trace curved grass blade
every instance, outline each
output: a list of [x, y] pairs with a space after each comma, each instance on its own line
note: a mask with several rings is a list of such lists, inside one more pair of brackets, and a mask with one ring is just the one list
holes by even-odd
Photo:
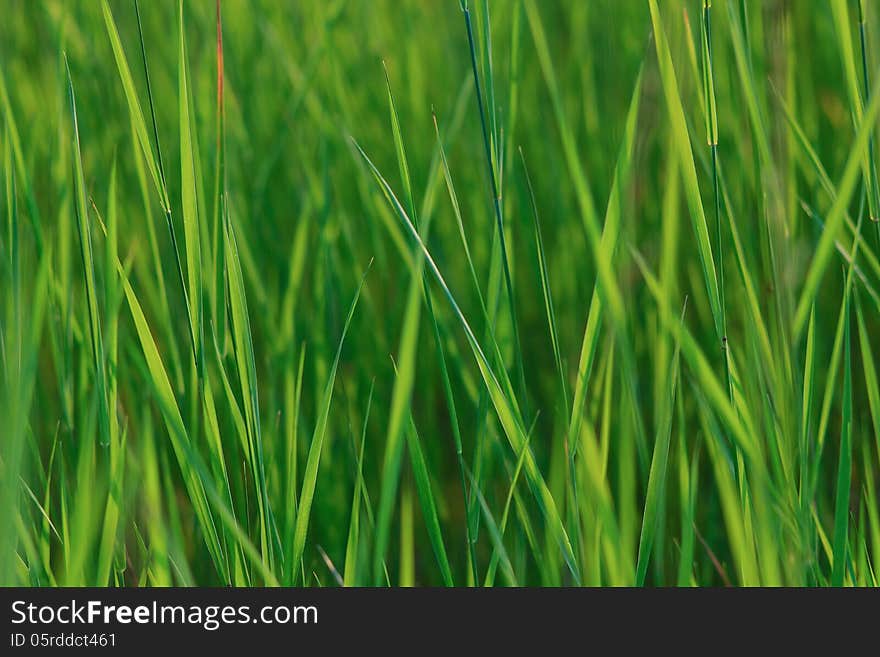
[[160, 169], [154, 156], [144, 115], [140, 105], [134, 83], [112, 13], [108, 4], [107, 0], [101, 0], [101, 7], [111, 46], [125, 94], [126, 100], [141, 150], [161, 201], [164, 210], [170, 211], [170, 205], [163, 177], [160, 173]]
[[865, 380], [865, 386], [869, 404], [870, 415], [875, 438], [878, 456], [880, 456], [880, 388], [878, 384], [876, 368], [874, 362], [874, 355], [861, 306], [859, 294], [855, 294], [856, 302], [856, 312], [859, 334], [859, 341]]
[[334, 384], [345, 337], [347, 333], [365, 282], [369, 267], [360, 282], [349, 309], [334, 360], [327, 378], [311, 443], [304, 471], [304, 478], [297, 513], [291, 559], [294, 574], [298, 571], [298, 566], [303, 554], [318, 474], [324, 440], [326, 434]]
[[[551, 59], [546, 35], [534, 0], [525, 0], [524, 5], [542, 73], [550, 95], [554, 115], [561, 139], [566, 166], [573, 186], [581, 216], [596, 264], [598, 281], [596, 287], [614, 323], [618, 324], [623, 321], [625, 310], [623, 300], [611, 262], [614, 249], [608, 250], [604, 235], [610, 232], [606, 215], [606, 226], [600, 235], [599, 219], [587, 177], [578, 154], [578, 149], [571, 126], [566, 116]], [[637, 84], [634, 98], [638, 96], [641, 85]]]
[[662, 86], [672, 126], [675, 150], [678, 155], [693, 228], [697, 242], [697, 247], [717, 335], [721, 339], [724, 333], [722, 319], [720, 292], [708, 230], [688, 130], [670, 50], [666, 37], [656, 0], [649, 0], [654, 36], [661, 77]]
[[226, 261], [227, 285], [234, 351], [244, 403], [248, 443], [247, 455], [252, 471], [256, 490], [260, 523], [261, 549], [269, 564], [273, 564], [273, 549], [270, 535], [271, 513], [266, 482], [260, 422], [256, 367], [244, 283], [235, 235], [227, 209], [224, 221], [224, 252]]
[[836, 188], [837, 194], [825, 220], [825, 228], [814, 253], [796, 309], [793, 321], [794, 336], [800, 335], [809, 310], [815, 299], [822, 276], [830, 261], [838, 234], [846, 216], [846, 211], [855, 188], [862, 161], [862, 153], [865, 149], [880, 111], [880, 77], [874, 86], [870, 103], [860, 123], [839, 183]]
[[493, 206], [500, 249], [500, 255], [514, 343], [514, 363], [519, 389], [519, 402], [523, 409], [528, 409], [522, 351], [516, 309], [513, 282], [510, 268], [511, 264], [505, 233], [500, 181], [500, 172], [496, 171], [496, 165], [503, 160], [499, 157], [492, 157], [498, 152], [493, 148], [493, 144], [499, 145], [495, 128], [494, 87], [491, 64], [491, 47], [489, 42], [488, 5], [484, 6], [485, 26], [485, 59], [489, 62], [487, 68], [489, 97], [488, 97], [491, 126], [487, 125], [486, 109], [484, 105], [482, 87], [478, 70], [475, 41], [469, 10], [466, 5], [462, 8], [468, 39], [474, 84], [479, 112], [485, 159], [491, 185]]
[[194, 354], [200, 379], [204, 370], [202, 309], [202, 259], [200, 218], [197, 196], [196, 156], [191, 128], [190, 109], [190, 96], [186, 40], [185, 36], [183, 0], [179, 0], [178, 9], [178, 29], [179, 33], [178, 52], [178, 113], [180, 137], [181, 195], [186, 264], [188, 306], [191, 335], [194, 346]]
[[[627, 187], [631, 172], [634, 141], [642, 88], [642, 76], [640, 71], [632, 94], [626, 120], [624, 135], [620, 146], [601, 239], [600, 251], [609, 254], [616, 252], [620, 234], [622, 211], [620, 201], [623, 190]], [[568, 429], [570, 440], [575, 441], [579, 439], [589, 381], [592, 371], [603, 316], [606, 305], [607, 291], [603, 294], [601, 283], [598, 279], [594, 285], [581, 347]]]
[[216, 528], [209, 510], [203, 480], [195, 473], [189, 458], [190, 440], [158, 349], [137, 297], [121, 264], [117, 261], [116, 266], [122, 281], [125, 294], [145, 360], [152, 387], [157, 398], [173, 449], [181, 470], [187, 490], [209, 551], [219, 572], [226, 579], [225, 562]]

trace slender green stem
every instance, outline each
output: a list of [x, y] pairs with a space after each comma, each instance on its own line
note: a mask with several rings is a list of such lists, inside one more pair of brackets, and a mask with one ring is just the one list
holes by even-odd
[[[159, 172], [163, 193], [162, 204], [171, 240], [179, 276], [179, 280], [184, 298], [188, 315], [191, 316], [192, 309], [189, 297], [179, 248], [173, 221], [171, 205], [167, 190], [167, 185], [162, 156], [157, 123], [144, 40], [138, 0], [134, 0], [135, 11], [146, 86], [156, 149]], [[198, 364], [199, 361], [195, 337], [190, 331], [190, 340], [193, 357]]]
[[528, 423], [528, 408], [517, 318], [505, 234], [501, 195], [493, 162], [492, 149], [484, 105], [476, 54], [476, 49], [469, 9], [465, 6], [463, 11], [467, 32], [473, 75], [487, 166], [491, 184], [494, 211], [499, 238], [504, 277], [515, 346], [514, 360], [518, 378], [520, 401], [523, 407], [523, 420]]
[[721, 320], [721, 333], [720, 337], [726, 384], [730, 401], [734, 399], [732, 379], [730, 368], [729, 341], [727, 333], [727, 325], [723, 257], [724, 245], [722, 229], [721, 196], [719, 188], [718, 128], [714, 81], [714, 71], [711, 20], [711, 0], [703, 0], [703, 27], [705, 43], [703, 50], [704, 60], [704, 85], [708, 142], [710, 146], [716, 233], [715, 266], [717, 273]]
[[[863, 91], [865, 95], [864, 102], [865, 107], [870, 101], [870, 91], [868, 67], [866, 27], [866, 17], [864, 11], [864, 0], [859, 0], [859, 33], [860, 37]], [[869, 178], [867, 191], [870, 196], [869, 208], [880, 210], [880, 187], [876, 165], [874, 137], [872, 132], [868, 142], [868, 153], [869, 161], [868, 166]], [[880, 248], [880, 217], [874, 216], [876, 212], [870, 212], [870, 220], [875, 224], [878, 250]]]

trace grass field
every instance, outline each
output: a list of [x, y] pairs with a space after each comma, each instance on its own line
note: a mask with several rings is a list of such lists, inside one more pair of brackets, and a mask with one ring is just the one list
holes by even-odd
[[0, 585], [479, 585], [876, 585], [880, 557], [880, 293], [880, 203], [875, 130], [880, 110], [880, 9], [870, 0], [431, 0], [259, 1], [5, 0], [0, 32]]

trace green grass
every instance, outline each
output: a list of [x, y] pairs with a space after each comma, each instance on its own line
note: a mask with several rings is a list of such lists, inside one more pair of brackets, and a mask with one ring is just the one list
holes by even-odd
[[880, 331], [880, 204], [875, 135], [880, 110], [877, 6], [858, 0], [816, 4], [733, 0], [464, 1], [184, 2], [13, 0], [0, 29], [0, 559], [0, 585], [171, 585], [438, 586], [529, 585], [876, 585], [880, 548], [880, 388], [877, 375]]

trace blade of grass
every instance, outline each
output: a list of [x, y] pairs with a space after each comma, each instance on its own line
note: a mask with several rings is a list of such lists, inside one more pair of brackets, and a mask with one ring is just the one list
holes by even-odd
[[304, 471], [302, 489], [299, 500], [291, 558], [294, 568], [294, 572], [302, 559], [317, 480], [318, 470], [326, 434], [334, 384], [344, 341], [365, 282], [369, 267], [360, 282], [348, 312], [334, 360], [327, 378], [311, 443]]
[[649, 0], [649, 4], [663, 91], [672, 126], [675, 148], [678, 155], [686, 194], [706, 286], [717, 336], [720, 340], [724, 335], [721, 313], [720, 292], [708, 230], [685, 116], [671, 55], [656, 0]]
[[91, 343], [96, 392], [98, 401], [99, 443], [105, 447], [110, 441], [110, 410], [108, 406], [106, 365], [102, 332], [99, 313], [91, 231], [90, 227], [81, 155], [75, 96], [70, 70], [65, 59], [74, 139], [74, 175], [76, 194], [75, 212], [77, 221], [81, 257], [86, 289], [90, 339]]
[[848, 539], [850, 493], [852, 470], [852, 386], [850, 344], [850, 325], [848, 303], [844, 321], [844, 350], [843, 397], [841, 415], [841, 439], [835, 500], [833, 545], [833, 563], [831, 579], [831, 585], [839, 587], [843, 585], [848, 553], [850, 549]]
[[[461, 6], [465, 23], [470, 53], [476, 98], [478, 106], [485, 158], [490, 180], [496, 228], [499, 240], [501, 260], [514, 343], [514, 364], [519, 388], [518, 392], [520, 405], [525, 409], [524, 418], [528, 419], [526, 388], [521, 345], [510, 265], [511, 261], [508, 251], [502, 207], [501, 189], [495, 165], [501, 158], [493, 158], [493, 148], [486, 116], [476, 54], [476, 50], [470, 13], [466, 1]], [[490, 72], [488, 79], [489, 99], [489, 110], [494, 126], [494, 86]], [[488, 4], [485, 9], [487, 25], [486, 36], [488, 39]], [[486, 43], [486, 57], [490, 58], [490, 46]], [[498, 138], [493, 128], [492, 136]], [[488, 69], [491, 73], [491, 62]]]
[[[525, 433], [516, 403], [506, 396], [471, 328], [428, 250], [404, 209], [378, 170], [360, 146], [355, 142], [356, 147], [411, 237], [418, 245], [435, 279], [441, 288], [465, 333], [490, 397], [511, 447], [517, 454], [525, 440]], [[527, 481], [548, 525], [548, 530], [552, 533], [560, 547], [567, 564], [576, 581], [580, 579], [573, 550], [559, 514], [556, 503], [529, 450], [525, 464]]]
[[345, 562], [343, 576], [343, 586], [355, 586], [357, 582], [357, 561], [359, 552], [360, 530], [360, 521], [362, 490], [364, 486], [363, 474], [364, 451], [366, 444], [367, 430], [374, 389], [374, 382], [371, 382], [370, 391], [368, 395], [357, 461], [357, 472], [353, 495], [352, 506], [349, 524], [349, 531], [346, 545]]
[[[671, 366], [670, 377], [671, 382], [669, 392], [659, 412], [661, 417], [655, 442], [647, 488], [638, 550], [635, 585], [640, 587], [644, 584], [654, 539], [665, 500], [665, 488], [667, 464], [672, 431], [678, 374], [680, 345], [676, 342]], [[683, 324], [686, 310], [686, 301], [680, 318]]]
[[823, 274], [831, 258], [835, 242], [845, 217], [847, 207], [856, 184], [862, 160], [862, 153], [865, 149], [880, 109], [880, 79], [877, 80], [871, 95], [872, 99], [859, 125], [854, 142], [851, 147], [841, 179], [836, 187], [837, 195], [826, 216], [824, 230], [814, 253], [797, 306], [793, 321], [793, 331], [796, 336], [801, 333], [808, 311], [815, 298]]

